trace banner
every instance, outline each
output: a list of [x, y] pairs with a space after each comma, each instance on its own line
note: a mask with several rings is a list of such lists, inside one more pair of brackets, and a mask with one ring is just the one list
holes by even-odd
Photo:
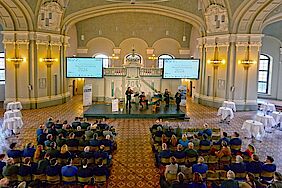
[[88, 106], [92, 105], [92, 84], [88, 84], [84, 86], [83, 91], [83, 106]]
[[116, 112], [119, 111], [119, 103], [118, 99], [113, 99], [112, 102], [112, 112]]

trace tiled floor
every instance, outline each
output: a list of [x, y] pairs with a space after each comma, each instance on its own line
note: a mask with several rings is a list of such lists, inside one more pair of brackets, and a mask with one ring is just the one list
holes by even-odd
[[[151, 149], [149, 128], [155, 120], [149, 119], [112, 119], [108, 121], [111, 125], [115, 126], [118, 133], [117, 139], [118, 149], [114, 155], [109, 187], [121, 188], [134, 187], [144, 187], [148, 188], [159, 187], [159, 179], [158, 170], [154, 165], [154, 157]], [[8, 140], [11, 142], [17, 140], [22, 146], [28, 142], [35, 141], [35, 132], [39, 124], [45, 122], [50, 115], [56, 119], [72, 121], [77, 116], [82, 116], [83, 112], [82, 101], [82, 96], [76, 96], [66, 104], [37, 110], [22, 110], [23, 115], [24, 125], [18, 138], [12, 138]], [[196, 104], [189, 100], [187, 110], [188, 113], [191, 118], [190, 122], [176, 121], [171, 121], [171, 124], [190, 127], [201, 127], [205, 122], [209, 123], [212, 127], [219, 127], [230, 134], [235, 131], [239, 132], [243, 138], [247, 134], [241, 129], [243, 122], [247, 119], [252, 119], [257, 112], [235, 112], [235, 118], [231, 121], [230, 125], [225, 125], [219, 124], [219, 119], [216, 115], [217, 113], [217, 109]], [[279, 146], [282, 132], [278, 130], [271, 134], [267, 134], [263, 139], [264, 142], [254, 141], [254, 144], [261, 159], [264, 160], [267, 155], [272, 155], [274, 158], [280, 172], [282, 169], [282, 147]], [[251, 140], [244, 139], [244, 146], [246, 146]], [[5, 110], [1, 110], [2, 115]]]

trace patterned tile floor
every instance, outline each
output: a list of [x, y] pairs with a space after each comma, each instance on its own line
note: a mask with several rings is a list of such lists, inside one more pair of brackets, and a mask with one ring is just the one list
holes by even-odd
[[[159, 179], [158, 170], [154, 165], [154, 157], [151, 149], [149, 128], [155, 120], [151, 119], [112, 119], [108, 121], [111, 125], [115, 126], [118, 133], [117, 139], [118, 149], [114, 155], [112, 168], [109, 183], [109, 187], [121, 188], [140, 187], [152, 188], [159, 187]], [[24, 127], [22, 128], [21, 133], [17, 138], [15, 137], [8, 139], [9, 142], [16, 141], [23, 146], [28, 142], [35, 141], [35, 132], [39, 124], [45, 122], [48, 117], [51, 116], [55, 119], [66, 120], [70, 122], [77, 116], [82, 116], [83, 112], [82, 100], [82, 96], [76, 96], [67, 103], [62, 105], [34, 110], [23, 110]], [[217, 109], [196, 104], [189, 100], [187, 110], [188, 115], [191, 117], [190, 121], [171, 121], [171, 124], [175, 125], [179, 125], [187, 127], [201, 127], [205, 122], [209, 123], [212, 127], [219, 127], [230, 134], [235, 131], [239, 132], [243, 138], [245, 136], [245, 132], [240, 128], [246, 119], [252, 119], [257, 112], [236, 112], [235, 117], [231, 122], [230, 125], [219, 124], [219, 119], [216, 115], [217, 113]], [[282, 149], [279, 145], [282, 132], [278, 130], [271, 134], [267, 134], [263, 139], [263, 142], [255, 141], [253, 142], [261, 159], [265, 159], [266, 155], [272, 155], [274, 158], [280, 172], [282, 169]], [[244, 147], [252, 141], [244, 138]], [[4, 110], [0, 108], [0, 112], [3, 114]]]

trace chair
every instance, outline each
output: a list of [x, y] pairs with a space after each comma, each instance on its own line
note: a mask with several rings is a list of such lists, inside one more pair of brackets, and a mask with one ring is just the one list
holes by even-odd
[[166, 181], [170, 183], [177, 179], [177, 174], [167, 173], [166, 176]]
[[86, 184], [91, 181], [91, 178], [93, 177], [78, 177], [78, 183], [82, 184]]
[[68, 176], [62, 176], [62, 181], [65, 183], [69, 184], [76, 183], [77, 179], [76, 180], [76, 176], [66, 177]]
[[214, 181], [219, 180], [219, 175], [216, 171], [208, 170], [206, 173], [207, 182], [208, 181]]
[[234, 149], [236, 151], [240, 151], [242, 146], [240, 145], [230, 145], [231, 150], [233, 153]]
[[93, 152], [94, 151], [98, 151], [99, 150], [99, 146], [90, 146], [90, 151]]
[[216, 170], [216, 171], [218, 174], [219, 175], [219, 179], [225, 181], [223, 180], [227, 180], [227, 177], [226, 173], [228, 173], [224, 170]]
[[43, 181], [41, 182], [47, 181], [46, 176], [45, 174], [32, 174], [32, 180], [38, 180]]
[[80, 166], [81, 164], [81, 159], [78, 157], [74, 158], [73, 157], [72, 164], [76, 166]]
[[94, 176], [95, 182], [99, 183], [97, 184], [102, 184], [106, 182], [107, 180], [106, 175], [99, 176], [95, 175]]
[[95, 164], [98, 165], [99, 160], [102, 159], [103, 164], [106, 165], [108, 164], [108, 162], [107, 158], [101, 159], [103, 158], [98, 158], [96, 159], [95, 160]]
[[80, 152], [84, 151], [84, 146], [78, 146], [78, 151]]
[[207, 162], [209, 169], [217, 169], [218, 165], [219, 158], [216, 156], [210, 155], [207, 160]]
[[105, 152], [111, 152], [111, 150], [110, 146], [105, 146], [104, 149]]
[[161, 164], [164, 165], [169, 165], [170, 163], [170, 158], [166, 158], [162, 157], [160, 160]]
[[235, 173], [235, 179], [238, 180], [244, 180], [246, 177], [246, 172], [242, 172], [244, 173]]
[[274, 172], [262, 171], [260, 175], [261, 179], [268, 181], [271, 181], [269, 180], [273, 179], [274, 175]]
[[161, 137], [157, 136], [155, 136], [154, 139], [155, 142], [160, 143], [161, 141]]
[[28, 182], [32, 181], [32, 176], [30, 175], [25, 176], [17, 175], [17, 179], [19, 182], [26, 181], [24, 182]]
[[208, 155], [208, 154], [210, 150], [211, 146], [207, 146], [201, 145], [200, 146], [199, 150], [201, 155]]
[[56, 176], [46, 176], [47, 182], [47, 183], [53, 185], [61, 183], [60, 182], [60, 176], [58, 175]]
[[78, 151], [78, 147], [76, 146], [69, 146], [68, 148], [69, 152], [74, 153], [76, 153]]
[[231, 162], [231, 156], [223, 156], [219, 159], [219, 163], [220, 167], [224, 167], [224, 165], [229, 165]]
[[176, 158], [176, 163], [180, 165], [186, 164], [185, 163], [185, 157], [183, 158]]
[[197, 157], [186, 157], [186, 165], [187, 163], [189, 167], [191, 165], [197, 163]]
[[15, 164], [20, 163], [22, 162], [21, 157], [15, 157], [17, 158], [13, 158]]
[[18, 180], [17, 175], [14, 175], [10, 176], [3, 176], [9, 180], [9, 182], [16, 182]]

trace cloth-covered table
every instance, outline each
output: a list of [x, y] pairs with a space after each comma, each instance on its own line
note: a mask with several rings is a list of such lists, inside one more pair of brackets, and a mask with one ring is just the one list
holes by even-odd
[[282, 123], [282, 112], [274, 112], [273, 111], [272, 116], [278, 125], [281, 121]]
[[272, 111], [272, 112], [276, 111], [276, 108], [274, 104], [268, 103], [262, 103], [260, 107], [260, 108], [263, 112]]
[[5, 119], [4, 120], [2, 126], [2, 130], [9, 130], [14, 131], [12, 132], [16, 134], [18, 133], [18, 129], [22, 128], [23, 124], [22, 118], [20, 117], [11, 117], [13, 118]]
[[6, 111], [4, 114], [4, 119], [8, 119], [14, 117], [22, 117], [21, 111], [19, 110], [8, 110], [10, 111]]
[[223, 103], [223, 107], [226, 107], [231, 108], [235, 113], [236, 111], [236, 106], [234, 102], [228, 101], [224, 101]]
[[243, 124], [242, 129], [248, 130], [247, 131], [247, 137], [249, 138], [253, 137], [257, 139], [257, 140], [261, 140], [261, 139], [265, 134], [264, 126], [263, 123], [257, 121], [251, 120], [246, 120]]
[[221, 119], [224, 120], [228, 117], [231, 119], [235, 118], [234, 117], [233, 110], [231, 108], [225, 107], [220, 107], [218, 110], [217, 116], [221, 116]]
[[20, 102], [11, 102], [7, 104], [6, 109], [7, 110], [18, 110], [16, 109], [21, 110], [22, 108], [22, 106]]
[[273, 117], [269, 115], [259, 114], [258, 113], [255, 117], [255, 120], [261, 122], [265, 127], [266, 128], [271, 128], [275, 126], [276, 124], [276, 123]]

